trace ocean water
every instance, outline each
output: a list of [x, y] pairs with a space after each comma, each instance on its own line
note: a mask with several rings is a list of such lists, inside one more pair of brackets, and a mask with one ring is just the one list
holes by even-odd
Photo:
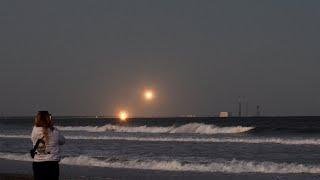
[[[116, 119], [108, 118], [82, 117], [56, 117], [54, 121], [57, 128], [65, 135], [67, 142], [62, 148], [62, 164], [78, 166], [91, 166], [111, 168], [124, 168], [144, 170], [156, 170], [182, 172], [192, 172], [238, 174], [251, 173], [253, 177], [263, 174], [280, 174], [284, 176], [305, 175], [320, 175], [320, 117], [267, 117], [233, 118], [224, 119], [214, 118], [142, 118], [130, 119], [126, 122], [120, 122]], [[0, 118], [0, 159], [4, 159], [24, 161], [32, 161], [28, 153], [32, 146], [30, 138], [33, 122], [33, 117], [21, 117], [17, 118]]]

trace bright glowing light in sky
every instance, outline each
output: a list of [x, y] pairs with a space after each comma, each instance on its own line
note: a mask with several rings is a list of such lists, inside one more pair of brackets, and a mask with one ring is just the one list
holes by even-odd
[[152, 90], [146, 90], [144, 93], [144, 98], [147, 100], [152, 100], [154, 98], [154, 94]]
[[119, 112], [119, 116], [118, 114], [120, 120], [122, 121], [126, 121], [128, 117], [128, 113], [125, 111], [123, 110]]

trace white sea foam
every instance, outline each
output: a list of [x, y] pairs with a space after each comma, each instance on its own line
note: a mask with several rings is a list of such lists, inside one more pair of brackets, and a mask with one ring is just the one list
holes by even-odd
[[108, 136], [101, 136], [97, 137], [87, 136], [75, 136], [66, 138], [74, 139], [101, 140], [117, 140], [134, 141], [138, 141], [165, 142], [193, 142], [214, 143], [238, 143], [259, 144], [268, 144], [272, 143], [274, 144], [295, 145], [320, 145], [320, 139], [293, 139], [271, 138], [184, 138], [162, 137], [130, 137]]
[[27, 139], [25, 138], [31, 139], [31, 136], [29, 135], [21, 135], [7, 134], [0, 134], [0, 138], [16, 138]]
[[[123, 161], [119, 160], [114, 160], [118, 158], [115, 158], [103, 160], [99, 160], [95, 158], [90, 157], [81, 155], [76, 157], [66, 157], [61, 160], [61, 164], [72, 165], [87, 166], [91, 166], [113, 168], [145, 169], [154, 170], [179, 171], [209, 172], [237, 173], [273, 173], [286, 174], [299, 173], [320, 174], [320, 165], [309, 165], [293, 163], [283, 163], [267, 162], [245, 161], [237, 160], [213, 162], [205, 164], [193, 163], [182, 163], [176, 160], [167, 161], [145, 160], [136, 159]], [[32, 161], [28, 154], [0, 153], [0, 159], [14, 160], [25, 161]]]
[[0, 159], [14, 160], [21, 161], [31, 161], [33, 160], [30, 156], [29, 154], [22, 154], [10, 153], [6, 153], [0, 152]]
[[281, 174], [296, 173], [320, 173], [320, 167], [317, 165], [307, 165], [292, 163], [282, 163], [266, 162], [244, 161], [234, 160], [230, 161], [216, 162], [212, 162], [207, 164], [191, 163], [182, 163], [178, 161], [174, 160], [170, 161], [154, 161], [156, 160], [145, 161], [139, 160], [117, 161], [100, 160], [85, 156], [79, 156], [77, 157], [69, 157], [65, 158], [61, 161], [63, 164], [74, 165], [106, 167], [119, 168], [142, 169], [160, 170], [175, 171], [184, 171], [207, 172], [213, 172], [236, 173], [243, 173], [247, 172], [262, 173], [277, 173]]
[[137, 126], [125, 126], [113, 125], [109, 124], [102, 126], [60, 126], [56, 127], [60, 130], [65, 131], [76, 131], [99, 132], [103, 132], [107, 131], [122, 132], [133, 133], [131, 132], [140, 133], [186, 133], [209, 134], [220, 134], [241, 133], [246, 132], [251, 130], [255, 128], [253, 127], [245, 127], [241, 126], [227, 127], [218, 127], [213, 125], [209, 125], [200, 123], [191, 123], [180, 126], [159, 127]]
[[[296, 139], [274, 138], [227, 138], [223, 137], [215, 138], [203, 138], [187, 137], [183, 138], [167, 137], [136, 137], [132, 136], [128, 137], [116, 136], [66, 136], [67, 139], [80, 140], [109, 140], [128, 141], [132, 141], [155, 142], [188, 142], [211, 143], [236, 143], [259, 144], [272, 144], [295, 145], [320, 145], [320, 139]], [[0, 138], [17, 138], [30, 139], [30, 136], [26, 135], [8, 135], [0, 134]]]

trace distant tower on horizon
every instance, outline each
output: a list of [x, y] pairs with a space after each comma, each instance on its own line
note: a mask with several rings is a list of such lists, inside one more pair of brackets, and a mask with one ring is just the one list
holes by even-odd
[[245, 98], [245, 110], [244, 114], [247, 118], [249, 115], [249, 103], [247, 98]]
[[238, 102], [238, 117], [241, 117], [242, 115], [242, 105], [241, 98], [239, 95]]
[[256, 115], [257, 116], [259, 117], [261, 114], [261, 112], [260, 105], [256, 105], [258, 106], [255, 108], [257, 108]]

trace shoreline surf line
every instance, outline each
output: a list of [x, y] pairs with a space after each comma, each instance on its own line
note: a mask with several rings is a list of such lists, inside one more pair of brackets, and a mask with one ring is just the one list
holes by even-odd
[[[132, 137], [110, 136], [100, 136], [96, 137], [92, 136], [64, 136], [68, 139], [75, 140], [106, 140], [131, 141], [154, 142], [188, 142], [211, 143], [236, 143], [259, 144], [270, 144], [293, 145], [320, 145], [320, 139], [294, 139], [272, 138], [218, 138], [183, 138], [161, 137], [158, 138], [154, 137]], [[30, 136], [26, 135], [1, 135], [0, 133], [0, 138], [11, 138], [30, 139]]]
[[[68, 157], [62, 158], [60, 163], [65, 165], [86, 166], [96, 167], [115, 168], [139, 169], [148, 170], [180, 171], [181, 172], [187, 171], [196, 172], [212, 172], [233, 173], [231, 174], [240, 173], [257, 173], [268, 174], [272, 173], [281, 174], [298, 174], [302, 173], [313, 174], [320, 174], [320, 165], [312, 165], [293, 163], [283, 163], [267, 162], [247, 161], [232, 159], [234, 160], [220, 160], [219, 162], [215, 162], [215, 161], [203, 164], [190, 162], [191, 163], [183, 163], [176, 160], [165, 161], [149, 160], [145, 160], [135, 159], [122, 161], [120, 160], [115, 160], [115, 158], [111, 158], [103, 160], [96, 159], [88, 156], [81, 155], [74, 157]], [[4, 153], [0, 152], [0, 159], [23, 161], [32, 161], [28, 154]]]

